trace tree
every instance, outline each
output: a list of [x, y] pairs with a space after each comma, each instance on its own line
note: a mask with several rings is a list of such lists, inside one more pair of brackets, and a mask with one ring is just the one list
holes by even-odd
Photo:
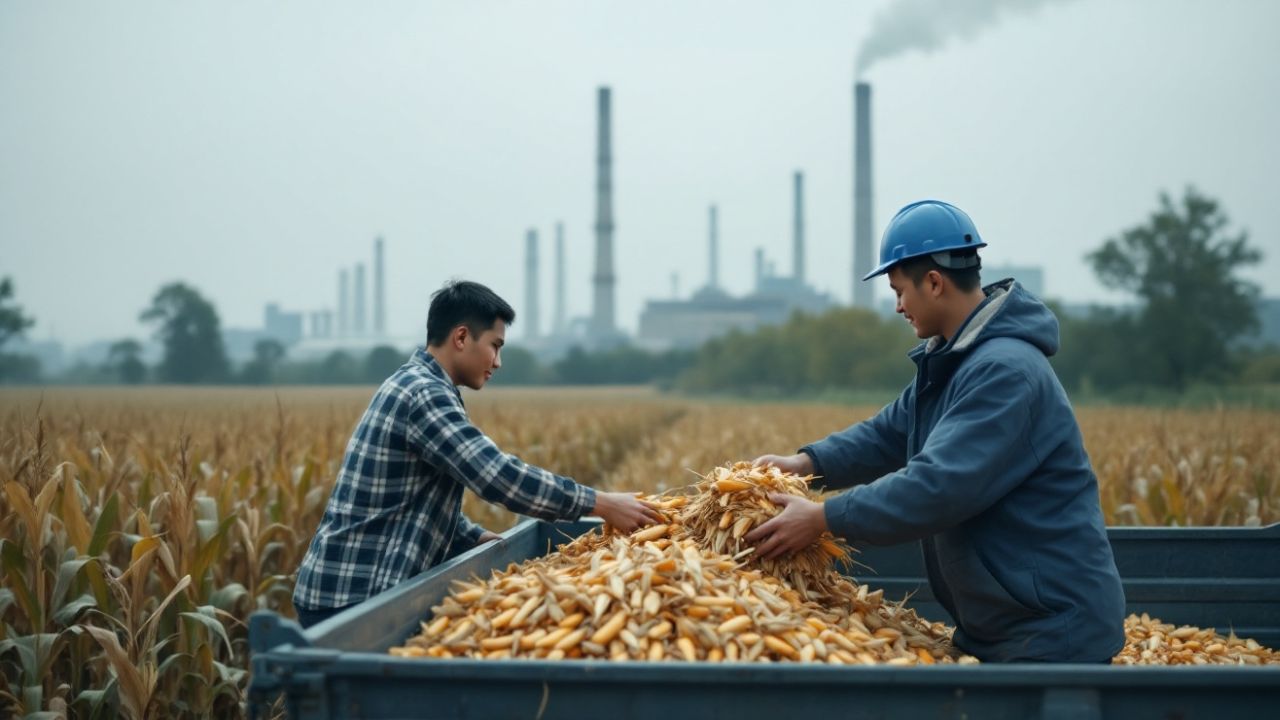
[[669, 351], [665, 353], [652, 353], [624, 344], [607, 350], [588, 352], [577, 346], [572, 347], [566, 355], [552, 365], [552, 372], [556, 381], [563, 384], [597, 385], [604, 384], [635, 384], [657, 383], [670, 384], [678, 373], [684, 370], [692, 363], [693, 355], [686, 351]]
[[182, 283], [172, 283], [161, 288], [153, 298], [151, 306], [140, 314], [141, 321], [157, 324], [156, 336], [164, 345], [164, 356], [158, 368], [160, 380], [168, 382], [185, 383], [221, 382], [229, 376], [229, 364], [224, 348], [218, 315], [213, 305], [202, 297], [197, 290]]
[[141, 384], [145, 379], [147, 370], [145, 364], [141, 361], [142, 345], [131, 337], [117, 341], [110, 346], [108, 353], [108, 365], [118, 376], [121, 382], [125, 384]]
[[14, 285], [11, 278], [6, 277], [0, 281], [0, 350], [10, 340], [21, 336], [26, 329], [34, 325], [34, 319], [24, 315], [20, 306], [8, 302], [14, 295]]
[[1166, 193], [1160, 195], [1160, 207], [1146, 223], [1129, 229], [1086, 256], [1103, 285], [1135, 294], [1141, 303], [1136, 329], [1134, 361], [1144, 364], [1147, 381], [1183, 388], [1190, 381], [1223, 375], [1229, 360], [1230, 341], [1257, 328], [1256, 299], [1259, 288], [1235, 276], [1238, 270], [1261, 261], [1261, 253], [1249, 245], [1247, 231], [1232, 235], [1225, 231], [1229, 221], [1216, 201], [1189, 187], [1178, 208]]
[[865, 309], [838, 308], [819, 315], [796, 313], [785, 324], [758, 328], [751, 332], [732, 331], [701, 346], [692, 358], [692, 366], [680, 376], [679, 386], [695, 392], [776, 393], [816, 392], [828, 389], [851, 390], [898, 390], [910, 380], [914, 367], [904, 355], [917, 341], [900, 320], [884, 319]]
[[1100, 391], [1109, 392], [1146, 381], [1146, 366], [1135, 362], [1130, 347], [1137, 334], [1138, 321], [1132, 312], [1105, 307], [1093, 307], [1084, 315], [1070, 315], [1050, 302], [1050, 307], [1059, 320], [1061, 350], [1049, 359], [1064, 387], [1087, 394]]
[[391, 346], [381, 345], [372, 349], [365, 359], [364, 368], [364, 378], [367, 382], [380, 383], [392, 374], [406, 362], [407, 354]]
[[3, 346], [11, 340], [21, 336], [26, 329], [34, 325], [34, 320], [23, 313], [21, 307], [8, 301], [14, 296], [14, 286], [12, 280], [7, 277], [0, 281], [0, 382], [34, 382], [40, 378], [40, 363], [35, 357], [27, 355], [4, 353]]
[[316, 377], [317, 382], [328, 384], [336, 384], [353, 383], [359, 381], [360, 369], [355, 360], [347, 352], [340, 350], [334, 350], [325, 357], [320, 363]]
[[18, 384], [35, 383], [41, 380], [42, 367], [38, 358], [32, 355], [12, 353], [0, 353], [0, 384], [11, 383]]
[[267, 338], [256, 341], [254, 348], [254, 358], [246, 364], [242, 374], [243, 381], [248, 384], [269, 384], [275, 381], [277, 369], [286, 352], [285, 347], [277, 340], [273, 338]]
[[531, 351], [518, 346], [505, 346], [501, 352], [502, 368], [495, 374], [492, 382], [496, 385], [528, 385], [546, 382], [548, 374]]

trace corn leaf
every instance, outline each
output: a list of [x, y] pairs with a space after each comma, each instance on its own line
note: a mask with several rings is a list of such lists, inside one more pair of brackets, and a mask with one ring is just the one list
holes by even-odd
[[181, 616], [199, 623], [210, 633], [210, 637], [216, 637], [222, 640], [229, 657], [233, 654], [232, 647], [225, 628], [215, 615], [211, 606], [201, 606], [197, 612], [182, 612]]
[[[210, 604], [215, 608], [239, 617], [247, 617], [248, 610], [252, 608], [252, 597], [244, 586], [239, 583], [230, 583], [214, 591], [210, 597]], [[247, 612], [239, 612], [243, 609]]]
[[0, 655], [10, 651], [17, 651], [23, 678], [26, 683], [40, 683], [48, 673], [62, 646], [65, 642], [60, 634], [52, 633], [36, 633], [38, 634], [25, 635], [0, 641]]
[[64, 627], [72, 626], [86, 610], [98, 607], [98, 600], [91, 594], [84, 594], [56, 610], [53, 618], [55, 622]]
[[159, 546], [161, 542], [159, 538], [155, 536], [147, 536], [135, 543], [131, 550], [131, 557], [130, 559], [131, 567], [138, 562], [142, 558], [154, 551]]
[[220, 552], [222, 545], [222, 541], [228, 529], [234, 525], [237, 518], [234, 514], [224, 519], [219, 525], [216, 531], [209, 540], [201, 548], [191, 569], [191, 574], [203, 583], [205, 573], [210, 565]]
[[49, 599], [50, 608], [56, 613], [58, 612], [63, 600], [76, 577], [87, 563], [96, 562], [93, 558], [85, 556], [72, 560], [64, 561], [59, 568], [53, 594]]
[[63, 463], [60, 467], [62, 478], [61, 486], [62, 502], [62, 509], [61, 518], [71, 543], [79, 552], [87, 554], [92, 535], [90, 527], [81, 505], [79, 488], [75, 476], [70, 470], [74, 467], [69, 463]]
[[117, 494], [111, 494], [103, 507], [94, 526], [93, 534], [85, 553], [93, 558], [101, 554], [111, 533], [118, 524], [119, 501]]
[[38, 522], [36, 510], [26, 487], [22, 483], [12, 480], [4, 484], [4, 489], [10, 505], [22, 521], [27, 529], [28, 539], [28, 544], [35, 548], [42, 547], [42, 524]]
[[167, 597], [159, 604], [139, 629], [139, 634], [142, 634], [145, 639], [141, 646], [145, 648], [152, 648], [155, 644], [155, 634], [158, 619], [162, 616], [164, 611], [173, 600], [191, 584], [191, 575], [185, 575], [171, 591]]
[[0, 563], [3, 567], [6, 580], [21, 607], [26, 618], [33, 628], [43, 627], [43, 609], [30, 586], [26, 574], [27, 560], [21, 547], [6, 539], [0, 539]]
[[77, 695], [72, 704], [74, 706], [83, 703], [89, 707], [89, 718], [96, 718], [105, 709], [116, 688], [116, 684], [113, 678], [104, 688], [84, 690]]
[[121, 646], [117, 637], [113, 631], [93, 626], [85, 626], [85, 630], [96, 639], [104, 651], [113, 674], [118, 683], [118, 688], [121, 704], [129, 716], [137, 720], [141, 720], [149, 703], [153, 689], [145, 683], [142, 675]]

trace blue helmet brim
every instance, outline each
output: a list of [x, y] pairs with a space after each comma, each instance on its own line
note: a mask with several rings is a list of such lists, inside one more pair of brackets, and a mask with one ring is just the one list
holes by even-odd
[[903, 261], [901, 260], [895, 260], [891, 262], [882, 264], [866, 275], [862, 279], [863, 282], [870, 280], [875, 277], [885, 274], [895, 265]]

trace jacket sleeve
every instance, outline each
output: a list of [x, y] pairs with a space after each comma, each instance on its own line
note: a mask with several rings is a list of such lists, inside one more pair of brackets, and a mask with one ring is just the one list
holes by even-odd
[[866, 540], [878, 544], [892, 544], [926, 537], [954, 526], [984, 511], [1023, 482], [1041, 464], [1029, 437], [1036, 412], [1033, 388], [1022, 372], [994, 361], [962, 370], [951, 380], [960, 391], [941, 417], [923, 447], [901, 470], [826, 501], [825, 515], [832, 532], [850, 539]]
[[830, 489], [842, 489], [869, 482], [900, 468], [906, 463], [907, 447], [907, 431], [912, 400], [912, 386], [908, 385], [902, 394], [873, 417], [829, 436], [822, 440], [803, 446], [800, 450], [812, 458], [816, 475], [822, 476], [813, 484]]
[[410, 411], [406, 440], [426, 462], [436, 466], [487, 501], [498, 504], [514, 512], [546, 520], [576, 519], [594, 509], [596, 497], [595, 490], [541, 468], [526, 464], [515, 456], [502, 452], [495, 443], [470, 422], [459, 402], [444, 389], [428, 389]]

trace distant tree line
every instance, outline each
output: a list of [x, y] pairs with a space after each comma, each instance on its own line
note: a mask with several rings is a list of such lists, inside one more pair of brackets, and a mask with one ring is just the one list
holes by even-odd
[[[1130, 294], [1136, 302], [1130, 309], [1094, 308], [1082, 317], [1069, 315], [1054, 307], [1060, 323], [1061, 350], [1050, 360], [1066, 388], [1081, 395], [1143, 397], [1142, 389], [1159, 389], [1179, 393], [1194, 384], [1280, 384], [1280, 347], [1250, 348], [1239, 341], [1258, 329], [1256, 286], [1240, 277], [1240, 271], [1261, 261], [1262, 254], [1250, 244], [1247, 232], [1228, 232], [1229, 221], [1217, 202], [1190, 188], [1178, 202], [1162, 193], [1157, 209], [1145, 221], [1104, 242], [1085, 257], [1104, 286]], [[614, 351], [611, 355], [580, 356], [576, 363], [599, 370], [590, 376], [606, 383], [610, 366], [616, 378], [623, 368], [651, 367], [653, 381], [694, 392], [808, 394], [830, 391], [895, 390], [905, 386], [915, 370], [904, 354], [918, 342], [904, 323], [858, 309], [839, 309], [817, 316], [798, 314], [785, 324], [748, 333], [731, 332], [668, 364], [645, 363], [639, 350]], [[524, 368], [523, 373], [535, 378], [540, 370]]]
[[[1228, 219], [1215, 201], [1190, 188], [1178, 202], [1162, 194], [1157, 208], [1145, 221], [1109, 239], [1085, 257], [1104, 286], [1130, 294], [1136, 303], [1128, 309], [1096, 308], [1082, 317], [1058, 312], [1062, 350], [1050, 360], [1071, 392], [1087, 395], [1132, 395], [1135, 388], [1160, 388], [1177, 394], [1194, 384], [1280, 384], [1280, 347], [1247, 347], [1239, 341], [1258, 328], [1256, 286], [1240, 278], [1240, 271], [1261, 261], [1261, 253], [1249, 243], [1248, 233], [1228, 231]], [[904, 354], [918, 342], [905, 323], [864, 310], [841, 308], [819, 315], [795, 314], [787, 323], [746, 332], [734, 330], [695, 349], [651, 353], [628, 345], [592, 353], [572, 346], [557, 360], [542, 363], [526, 349], [507, 347], [496, 385], [564, 384], [649, 384], [696, 393], [806, 395], [836, 391], [897, 391], [909, 381], [915, 369]], [[407, 349], [382, 346], [361, 354], [338, 349], [314, 361], [288, 358], [286, 347], [272, 338], [258, 341], [251, 359], [237, 367], [227, 358], [216, 308], [195, 289], [180, 282], [163, 286], [138, 317], [153, 327], [164, 357], [152, 368], [143, 363], [141, 342], [127, 337], [112, 344], [103, 366], [78, 366], [61, 379], [73, 382], [295, 384], [379, 383], [407, 360]], [[35, 323], [16, 302], [13, 282], [0, 279], [0, 382], [33, 382], [41, 379], [36, 359], [5, 351], [5, 345]]]

